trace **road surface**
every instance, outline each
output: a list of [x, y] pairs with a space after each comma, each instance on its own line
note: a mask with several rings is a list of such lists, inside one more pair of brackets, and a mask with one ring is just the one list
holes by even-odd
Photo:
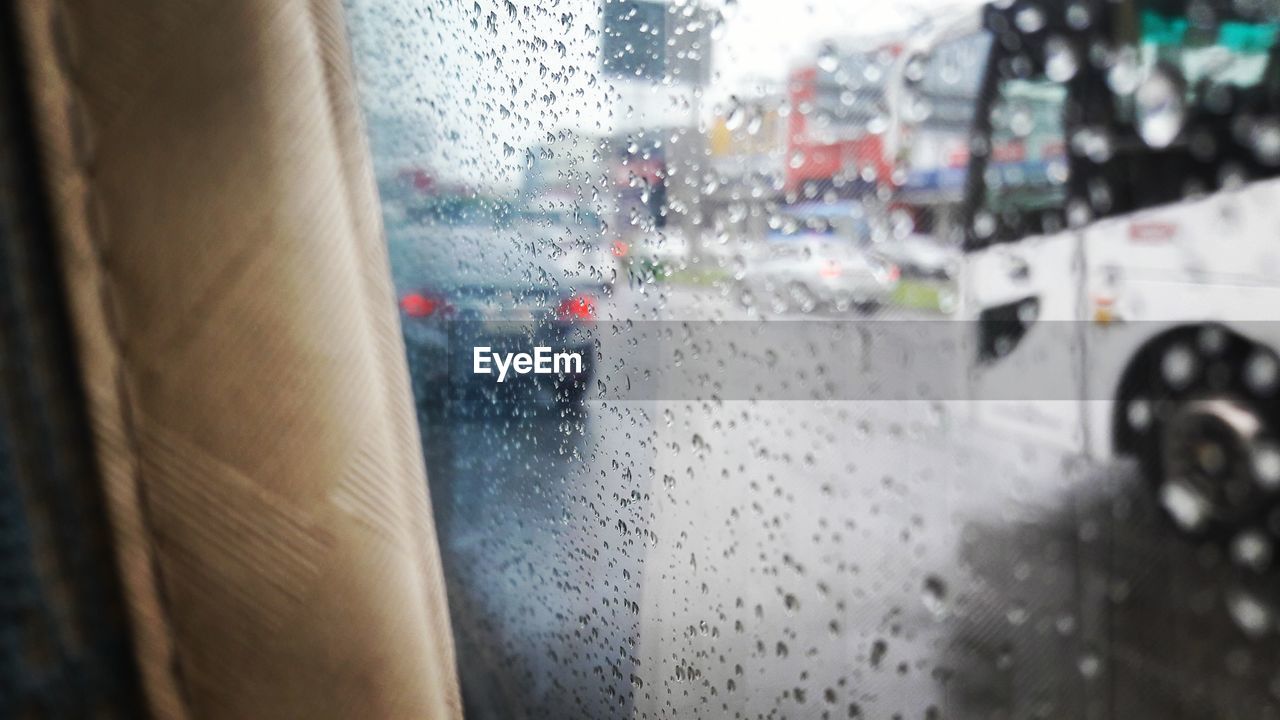
[[[638, 718], [1104, 718], [1111, 720], [1280, 717], [1275, 621], [1280, 591], [1266, 576], [1238, 569], [1216, 551], [1181, 538], [1162, 520], [1132, 466], [1094, 466], [1046, 444], [982, 424], [973, 402], [667, 400], [591, 400], [581, 412], [535, 409], [516, 403], [429, 421], [424, 430], [429, 479], [441, 536], [467, 709], [472, 717]], [[617, 309], [639, 315], [739, 318], [744, 311], [717, 292], [668, 289], [663, 297], [625, 297]]]

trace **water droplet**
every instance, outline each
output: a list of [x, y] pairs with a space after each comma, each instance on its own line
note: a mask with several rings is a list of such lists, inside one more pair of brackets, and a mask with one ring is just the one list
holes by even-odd
[[817, 59], [817, 64], [819, 68], [825, 72], [834, 73], [839, 67], [840, 63], [840, 59], [834, 46], [829, 43], [823, 46], [819, 52]]
[[1242, 591], [1235, 591], [1228, 597], [1227, 602], [1230, 615], [1240, 629], [1252, 638], [1258, 638], [1268, 633], [1272, 626], [1273, 619], [1271, 610], [1254, 596]]
[[1077, 668], [1082, 676], [1087, 679], [1093, 679], [1098, 675], [1101, 668], [1101, 662], [1096, 654], [1089, 652], [1081, 655], [1077, 662]]
[[873, 642], [869, 658], [870, 663], [873, 668], [879, 668], [888, 650], [888, 643], [882, 639], [878, 639]]
[[1045, 47], [1045, 74], [1050, 81], [1062, 83], [1067, 81], [1074, 77], [1079, 67], [1079, 63], [1075, 50], [1069, 42], [1063, 38], [1054, 36], [1047, 41]]
[[1020, 31], [1028, 34], [1037, 32], [1043, 28], [1045, 24], [1045, 17], [1043, 12], [1040, 8], [1033, 6], [1028, 6], [1017, 12], [1014, 20], [1015, 24]]
[[1231, 543], [1231, 555], [1234, 562], [1256, 571], [1266, 570], [1271, 561], [1273, 550], [1272, 544], [1265, 534], [1257, 530], [1246, 530], [1237, 535]]
[[946, 601], [947, 597], [947, 586], [941, 578], [935, 575], [928, 575], [923, 582], [922, 601], [927, 610], [936, 617], [940, 618], [946, 615], [947, 611]]

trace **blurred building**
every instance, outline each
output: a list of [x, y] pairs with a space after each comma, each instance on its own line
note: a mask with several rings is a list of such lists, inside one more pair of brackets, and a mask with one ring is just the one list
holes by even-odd
[[703, 187], [704, 210], [716, 235], [737, 238], [761, 238], [765, 233], [769, 210], [782, 202], [782, 192], [786, 176], [787, 138], [787, 100], [783, 88], [779, 87], [754, 97], [733, 97], [725, 110], [712, 121], [708, 137], [709, 165], [710, 175]]
[[658, 0], [605, 0], [602, 4], [603, 26], [601, 46], [602, 71], [611, 79], [628, 80], [654, 84], [679, 84], [702, 86], [708, 82], [710, 75], [710, 34], [709, 13], [697, 2], [676, 4]]
[[888, 150], [901, 180], [895, 194], [894, 205], [910, 212], [917, 230], [943, 239], [953, 239], [960, 232], [959, 221], [969, 158], [969, 140], [975, 105], [990, 40], [981, 30], [978, 11], [970, 6], [944, 10], [915, 30], [894, 75], [891, 90], [893, 125], [888, 135]]
[[528, 152], [520, 195], [521, 210], [545, 213], [573, 213], [576, 217], [597, 218], [604, 223], [603, 240], [631, 242], [634, 235], [651, 233], [665, 229], [670, 212], [667, 203], [667, 147], [661, 140], [682, 129], [655, 127], [623, 134], [608, 134], [569, 130], [560, 130], [552, 141], [531, 147]]
[[709, 130], [708, 142], [711, 165], [721, 185], [752, 184], [758, 179], [771, 183], [785, 178], [786, 120], [784, 113], [785, 99], [781, 93], [768, 93], [757, 97], [745, 98], [732, 98], [726, 112], [714, 119]]
[[787, 92], [792, 111], [788, 118], [785, 190], [800, 199], [817, 197], [832, 192], [839, 198], [858, 197], [892, 181], [892, 166], [885, 149], [884, 134], [891, 124], [887, 85], [901, 47], [896, 37], [880, 36], [825, 42], [813, 60], [790, 72]]
[[666, 2], [662, 0], [602, 0], [601, 71], [612, 87], [614, 100], [613, 123], [615, 130], [613, 188], [619, 195], [619, 213], [626, 227], [643, 232], [672, 225], [693, 230], [704, 222], [700, 189], [706, 170], [707, 138], [698, 126], [701, 115], [701, 90], [710, 79], [713, 13], [699, 2]]

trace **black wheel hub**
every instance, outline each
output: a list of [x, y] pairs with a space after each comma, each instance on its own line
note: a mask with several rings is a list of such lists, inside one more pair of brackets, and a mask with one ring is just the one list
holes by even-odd
[[1267, 447], [1264, 421], [1255, 410], [1240, 401], [1225, 397], [1213, 397], [1183, 402], [1164, 425], [1160, 443], [1164, 478], [1160, 497], [1176, 521], [1186, 529], [1195, 530], [1212, 521], [1235, 524], [1243, 520], [1259, 506], [1259, 497], [1265, 484], [1257, 478], [1255, 460], [1262, 448]]

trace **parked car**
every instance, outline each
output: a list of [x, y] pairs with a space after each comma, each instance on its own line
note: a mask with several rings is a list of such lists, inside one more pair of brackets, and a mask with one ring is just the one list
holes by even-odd
[[944, 280], [954, 277], [961, 258], [961, 253], [958, 247], [930, 235], [914, 233], [900, 239], [889, 239], [878, 245], [876, 251], [878, 255], [898, 266], [905, 277]]
[[860, 312], [867, 312], [888, 301], [896, 288], [900, 275], [899, 267], [879, 256], [873, 249], [871, 225], [853, 203], [816, 203], [780, 213], [763, 243], [750, 254], [737, 280], [746, 300], [771, 309], [833, 309], [839, 311], [852, 308]]

